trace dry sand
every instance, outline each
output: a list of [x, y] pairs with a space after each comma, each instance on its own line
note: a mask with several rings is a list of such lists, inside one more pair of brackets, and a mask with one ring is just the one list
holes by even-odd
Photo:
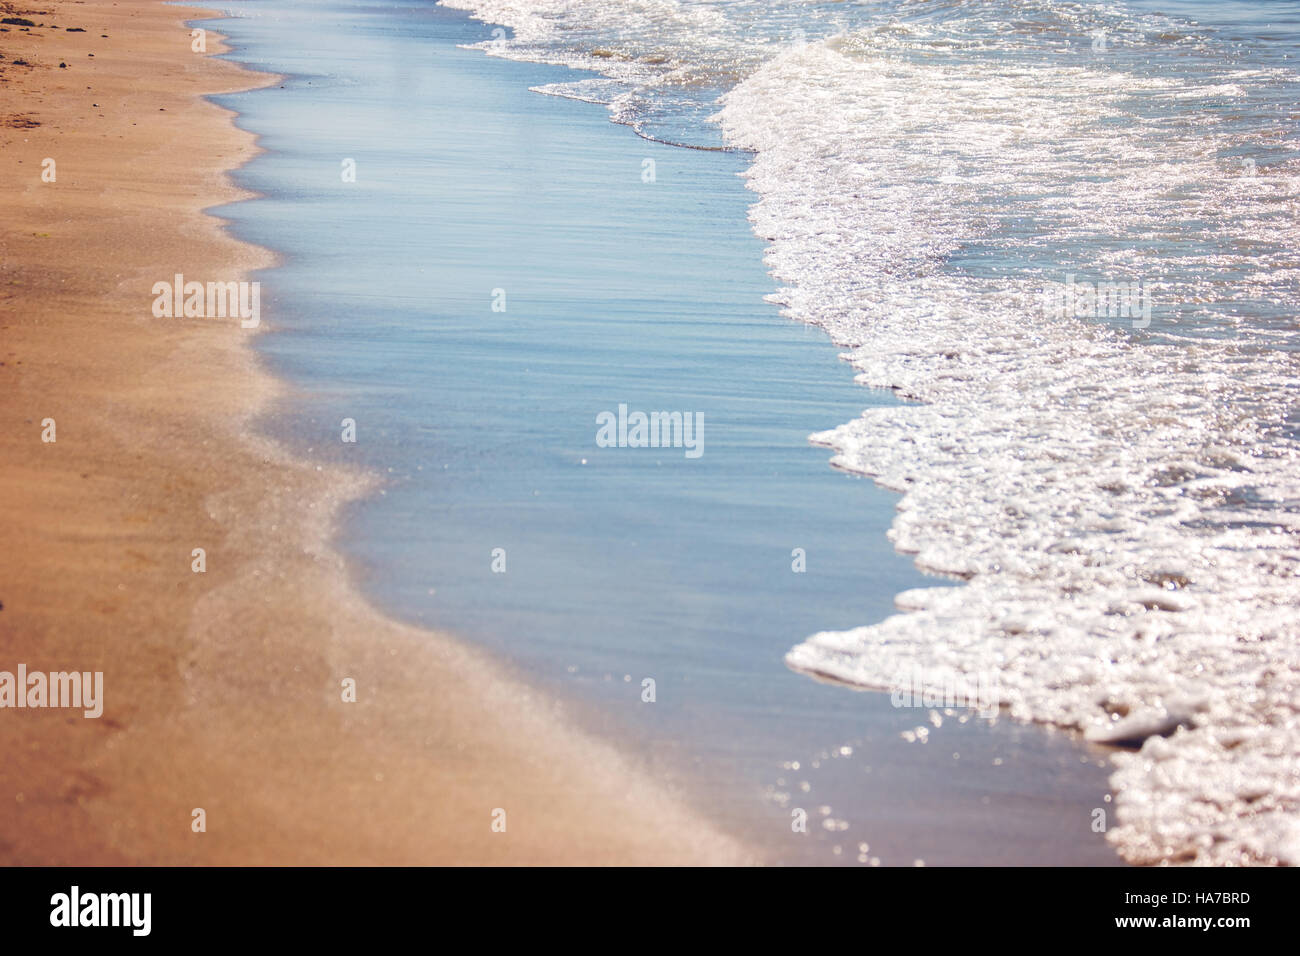
[[[209, 30], [206, 55], [191, 52], [188, 19], [202, 14], [148, 0], [57, 2], [28, 7], [0, 3], [5, 13], [45, 25], [0, 32], [0, 513], [0, 669], [104, 671], [106, 709], [97, 721], [67, 710], [0, 709], [0, 863], [30, 864], [732, 863], [749, 856], [604, 743], [575, 732], [556, 703], [455, 640], [390, 622], [358, 597], [329, 541], [336, 508], [366, 488], [365, 478], [295, 460], [253, 432], [250, 422], [277, 392], [236, 319], [154, 319], [151, 286], [179, 272], [200, 280], [233, 280], [272, 261], [268, 253], [233, 240], [203, 209], [241, 197], [225, 173], [256, 153], [254, 141], [202, 95], [276, 82], [211, 57], [223, 47]], [[206, 573], [190, 570], [194, 548], [206, 549]], [[342, 700], [344, 678], [357, 681], [357, 703]], [[191, 830], [193, 809], [206, 811], [206, 833]], [[506, 810], [506, 833], [490, 828], [495, 808]], [[56, 182], [40, 179], [46, 157], [56, 160]], [[46, 418], [56, 420], [56, 442], [41, 441]]]

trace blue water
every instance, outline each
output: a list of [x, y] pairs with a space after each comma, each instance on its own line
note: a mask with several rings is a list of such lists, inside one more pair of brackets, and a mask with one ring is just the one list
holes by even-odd
[[[1076, 742], [1026, 726], [950, 719], [922, 745], [899, 735], [927, 721], [927, 711], [893, 708], [887, 696], [852, 693], [791, 672], [781, 658], [803, 635], [887, 616], [896, 593], [928, 582], [886, 539], [896, 496], [833, 469], [807, 436], [895, 398], [861, 389], [822, 332], [784, 319], [763, 298], [775, 289], [746, 216], [745, 154], [687, 150], [647, 141], [609, 122], [603, 107], [529, 93], [528, 87], [574, 78], [569, 69], [491, 59], [456, 46], [489, 38], [489, 27], [442, 8], [366, 2], [307, 4], [275, 0], [230, 6], [236, 17], [212, 25], [233, 39], [236, 60], [287, 75], [282, 86], [220, 98], [268, 150], [237, 175], [263, 198], [221, 209], [238, 234], [283, 253], [284, 264], [261, 275], [266, 333], [257, 347], [295, 390], [264, 426], [305, 455], [362, 465], [384, 477], [382, 492], [348, 509], [339, 540], [366, 592], [390, 612], [489, 648], [510, 667], [569, 702], [574, 718], [635, 755], [709, 814], [779, 861], [855, 863], [862, 842], [884, 863], [1113, 862], [1113, 854], [1089, 827], [1091, 808], [1105, 805], [1105, 769]], [[679, 448], [598, 448], [596, 415], [619, 407], [702, 414], [704, 454], [692, 460]], [[814, 823], [805, 837], [790, 834], [790, 807], [808, 807]], [[343, 419], [356, 421], [356, 443], [341, 441]], [[356, 160], [356, 182], [341, 180], [343, 160]], [[823, 828], [820, 806], [849, 828]], [[803, 549], [807, 571], [792, 571], [793, 549]], [[505, 573], [493, 572], [494, 549], [504, 549]], [[655, 702], [642, 701], [645, 679], [654, 680]], [[504, 290], [506, 310], [493, 311], [494, 290]]]

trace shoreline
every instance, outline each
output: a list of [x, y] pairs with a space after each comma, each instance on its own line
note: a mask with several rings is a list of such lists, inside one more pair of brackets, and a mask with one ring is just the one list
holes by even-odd
[[[611, 746], [573, 729], [554, 700], [502, 674], [486, 656], [445, 636], [389, 621], [360, 597], [329, 541], [337, 511], [367, 485], [356, 472], [295, 459], [250, 427], [285, 386], [270, 377], [234, 320], [153, 319], [148, 289], [175, 273], [234, 281], [275, 263], [271, 253], [236, 240], [208, 209], [251, 197], [228, 174], [257, 153], [256, 139], [207, 97], [276, 82], [212, 55], [225, 49], [210, 31], [206, 55], [190, 53], [188, 21], [204, 12], [134, 0], [111, 6], [54, 3], [31, 19], [53, 25], [0, 35], [4, 87], [26, 98], [0, 135], [19, 185], [5, 211], [3, 290], [11, 316], [0, 329], [1, 513], [10, 547], [0, 552], [0, 655], [30, 669], [104, 671], [104, 716], [84, 721], [53, 710], [0, 713], [0, 744], [9, 756], [0, 772], [0, 861], [11, 864], [747, 863], [754, 857], [629, 765]], [[357, 681], [357, 703], [343, 703], [339, 688], [346, 677]], [[208, 565], [201, 575], [191, 569], [193, 549], [203, 547]], [[39, 179], [46, 156], [58, 163], [55, 183]], [[507, 810], [507, 832], [491, 831], [496, 808]], [[57, 439], [41, 442], [44, 419], [56, 419]], [[205, 811], [206, 832], [191, 829], [194, 809]]]
[[[286, 405], [273, 432], [292, 448], [388, 474], [384, 492], [351, 506], [341, 540], [359, 586], [385, 612], [412, 625], [445, 627], [555, 696], [595, 735], [650, 760], [655, 774], [680, 780], [693, 805], [779, 859], [852, 865], [825, 827], [791, 845], [783, 807], [805, 783], [886, 862], [1118, 862], [1100, 837], [1080, 838], [1074, 827], [1105, 799], [1095, 751], [1041, 730], [944, 719], [941, 742], [917, 743], [918, 714], [879, 694], [852, 694], [792, 671], [782, 663], [792, 637], [894, 611], [894, 595], [925, 582], [883, 533], [894, 516], [895, 493], [842, 477], [806, 436], [861, 412], [864, 395], [821, 332], [779, 319], [763, 297], [771, 285], [749, 222], [740, 158], [680, 150], [627, 135], [599, 106], [528, 92], [570, 74], [566, 69], [485, 57], [470, 45], [488, 29], [440, 6], [412, 17], [400, 40], [338, 4], [339, 29], [322, 28], [312, 57], [295, 52], [286, 35], [300, 29], [294, 4], [273, 4], [263, 17], [227, 25], [254, 67], [289, 72], [292, 94], [223, 99], [274, 147], [239, 177], [274, 198], [231, 210], [237, 234], [286, 250], [276, 287], [286, 302], [277, 333], [257, 346], [304, 394]], [[573, 468], [591, 440], [589, 402], [636, 395], [653, 406], [702, 408], [715, 423], [708, 455], [690, 475], [697, 502], [726, 494], [721, 512], [661, 494], [643, 458], [616, 453]], [[339, 187], [321, 158], [353, 155], [355, 130], [379, 132], [399, 113], [412, 130], [397, 151], [386, 146], [360, 158], [365, 188]], [[714, 542], [699, 558], [677, 553], [669, 571], [639, 559], [635, 550], [669, 554], [685, 528]], [[792, 576], [787, 554], [768, 564], [764, 549], [788, 539], [815, 554], [815, 576]], [[655, 595], [715, 595], [716, 607], [660, 616]], [[467, 555], [497, 544], [510, 548], [510, 575], [497, 577]], [[510, 318], [488, 318], [482, 291], [498, 284], [511, 288]], [[547, 192], [523, 223], [511, 203], [541, 177]], [[621, 503], [625, 495], [675, 519], [657, 531]], [[374, 62], [419, 63], [398, 87], [369, 69]], [[644, 674], [659, 681], [660, 706], [642, 707], [635, 692]], [[359, 421], [364, 440], [340, 445], [336, 425], [345, 415]], [[772, 477], [758, 487], [745, 483], [756, 445]], [[639, 177], [647, 155], [658, 160], [663, 186], [646, 187]], [[708, 241], [663, 243], [653, 222]], [[640, 367], [632, 382], [617, 369], [631, 348]], [[621, 581], [636, 581], [616, 605], [600, 599]], [[593, 529], [618, 527], [629, 548], [574, 523]], [[359, 321], [349, 303], [365, 299], [375, 313]], [[326, 109], [336, 110], [333, 130], [311, 122]], [[510, 263], [489, 252], [504, 245], [519, 252]], [[420, 306], [430, 289], [439, 295], [433, 314]], [[853, 757], [824, 762], [827, 748]], [[771, 594], [748, 600], [757, 581]], [[405, 12], [381, 8], [388, 24]], [[583, 563], [601, 553], [598, 573]], [[347, 274], [330, 271], [343, 254]]]

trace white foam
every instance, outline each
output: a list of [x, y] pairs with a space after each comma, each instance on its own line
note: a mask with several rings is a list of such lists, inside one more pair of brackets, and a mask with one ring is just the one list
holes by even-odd
[[[813, 438], [835, 449], [834, 463], [905, 494], [890, 537], [923, 568], [970, 582], [902, 598], [908, 612], [849, 632], [816, 634], [789, 652], [793, 667], [880, 689], [915, 671], [997, 674], [1004, 703], [1015, 717], [1075, 727], [1112, 742], [1149, 736], [1139, 752], [1116, 756], [1117, 825], [1109, 837], [1131, 860], [1275, 861], [1293, 857], [1300, 798], [1300, 546], [1300, 454], [1279, 426], [1297, 402], [1295, 352], [1277, 350], [1239, 326], [1230, 340], [1213, 333], [1143, 341], [1099, 323], [1042, 314], [1039, 275], [982, 276], [949, 264], [988, 235], [1013, 259], [1042, 249], [1079, 248], [1094, 236], [1139, 237], [1195, 217], [1206, 221], [1216, 253], [1204, 261], [1172, 241], [1162, 257], [1095, 241], [1098, 273], [1195, 273], [1197, 280], [1162, 282], [1156, 299], [1172, 312], [1213, 292], [1218, 322], [1200, 328], [1231, 329], [1232, 301], [1268, 300], [1296, 315], [1295, 174], [1243, 182], [1240, 170], [1215, 158], [1231, 135], [1207, 120], [1181, 137], [1137, 119], [1107, 137], [1105, 123], [1138, 93], [1171, 94], [1173, 82], [1075, 69], [1004, 70], [998, 75], [874, 58], [849, 43], [800, 47], [775, 60], [726, 96], [721, 121], [729, 139], [757, 151], [749, 182], [761, 198], [751, 215], [775, 275], [795, 283], [779, 295], [787, 315], [826, 328], [869, 386], [890, 388], [927, 404], [870, 409], [859, 419]], [[1008, 210], [1036, 225], [1022, 231], [991, 221]]]

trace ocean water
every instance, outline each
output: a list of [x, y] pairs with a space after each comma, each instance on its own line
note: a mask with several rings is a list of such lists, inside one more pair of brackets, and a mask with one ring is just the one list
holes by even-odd
[[607, 104], [611, 117], [653, 140], [746, 152], [751, 222], [780, 287], [771, 297], [787, 316], [827, 331], [864, 385], [911, 401], [880, 404], [864, 389], [861, 413], [811, 436], [831, 450], [832, 464], [904, 495], [888, 537], [921, 568], [953, 580], [901, 592], [897, 613], [792, 639], [790, 667], [865, 687], [888, 688], [914, 670], [965, 683], [995, 673], [1001, 702], [1014, 716], [1133, 746], [1113, 756], [1116, 824], [1107, 836], [1129, 861], [1300, 864], [1300, 418], [1297, 381], [1300, 297], [1300, 10], [1293, 4], [1250, 2], [1101, 3], [1052, 0], [933, 0], [819, 4], [778, 0], [450, 0], [504, 30], [479, 45], [486, 54], [596, 69], [600, 78], [538, 85], [539, 91]]
[[[378, 493], [348, 510], [338, 540], [364, 589], [386, 610], [484, 646], [528, 680], [555, 692], [573, 718], [614, 742], [775, 863], [1116, 863], [1117, 857], [1093, 823], [1111, 808], [1104, 752], [1075, 738], [1007, 719], [987, 720], [947, 699], [895, 700], [812, 679], [785, 666], [786, 651], [807, 635], [888, 618], [896, 596], [933, 582], [886, 538], [899, 496], [827, 464], [828, 454], [807, 439], [872, 409], [904, 407], [892, 393], [861, 389], [823, 330], [782, 317], [768, 298], [778, 291], [749, 221], [748, 152], [684, 149], [634, 136], [598, 105], [528, 92], [585, 76], [563, 66], [486, 57], [473, 45], [494, 40], [494, 27], [432, 3], [400, 7], [375, 0], [251, 0], [212, 26], [231, 37], [235, 59], [286, 75], [281, 85], [221, 98], [267, 150], [237, 174], [262, 197], [219, 210], [237, 234], [280, 251], [284, 264], [261, 274], [265, 333], [257, 346], [293, 390], [265, 427], [324, 466], [358, 464], [385, 478]], [[597, 417], [620, 407], [703, 416], [698, 448], [602, 447]], [[808, 833], [791, 829], [797, 812], [808, 814]], [[344, 442], [345, 419], [355, 422], [355, 442]]]

